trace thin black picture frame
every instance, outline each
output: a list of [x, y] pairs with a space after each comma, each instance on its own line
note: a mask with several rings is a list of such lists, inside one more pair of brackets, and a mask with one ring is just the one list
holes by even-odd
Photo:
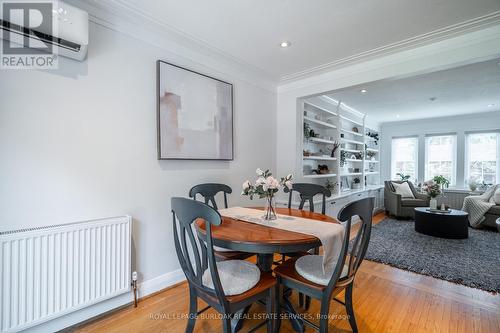
[[[216, 78], [196, 71], [161, 60], [156, 60], [156, 105], [157, 139], [157, 160], [189, 160], [212, 161], [234, 161], [234, 87], [232, 83], [222, 80]], [[167, 157], [161, 157], [161, 144], [160, 121], [160, 66], [162, 63], [171, 66], [220, 82], [226, 84], [230, 85], [231, 97], [231, 158], [189, 158]]]

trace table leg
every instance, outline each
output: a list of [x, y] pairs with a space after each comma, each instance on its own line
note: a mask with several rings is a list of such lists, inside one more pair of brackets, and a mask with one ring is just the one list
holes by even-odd
[[273, 254], [258, 254], [257, 257], [257, 265], [263, 273], [264, 272], [272, 272], [273, 256]]

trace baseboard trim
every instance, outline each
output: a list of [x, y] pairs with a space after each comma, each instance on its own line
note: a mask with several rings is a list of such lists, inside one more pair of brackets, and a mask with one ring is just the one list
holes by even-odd
[[177, 270], [166, 273], [152, 279], [147, 280], [143, 282], [138, 285], [138, 297], [143, 298], [151, 294], [162, 290], [182, 282], [186, 279], [184, 274], [181, 269], [177, 269]]

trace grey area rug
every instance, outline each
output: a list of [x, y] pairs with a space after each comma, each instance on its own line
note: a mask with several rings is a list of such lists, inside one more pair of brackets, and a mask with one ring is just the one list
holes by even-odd
[[387, 218], [373, 226], [370, 242], [365, 259], [387, 264], [392, 266], [417, 273], [496, 293], [500, 293], [500, 234], [496, 231], [469, 229], [469, 238], [462, 240], [445, 239], [424, 235], [414, 231], [414, 221], [403, 221]]

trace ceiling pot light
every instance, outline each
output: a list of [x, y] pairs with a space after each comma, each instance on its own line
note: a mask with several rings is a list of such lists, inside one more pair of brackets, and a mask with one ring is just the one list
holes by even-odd
[[396, 114], [396, 118], [400, 118], [400, 115], [398, 114]]
[[286, 48], [290, 46], [291, 46], [291, 42], [287, 41], [284, 41], [280, 43], [280, 45], [282, 48]]
[[492, 103], [493, 104], [488, 104], [487, 107], [492, 107], [496, 105]]
[[364, 94], [368, 92], [367, 91], [366, 89], [361, 89], [360, 92]]

